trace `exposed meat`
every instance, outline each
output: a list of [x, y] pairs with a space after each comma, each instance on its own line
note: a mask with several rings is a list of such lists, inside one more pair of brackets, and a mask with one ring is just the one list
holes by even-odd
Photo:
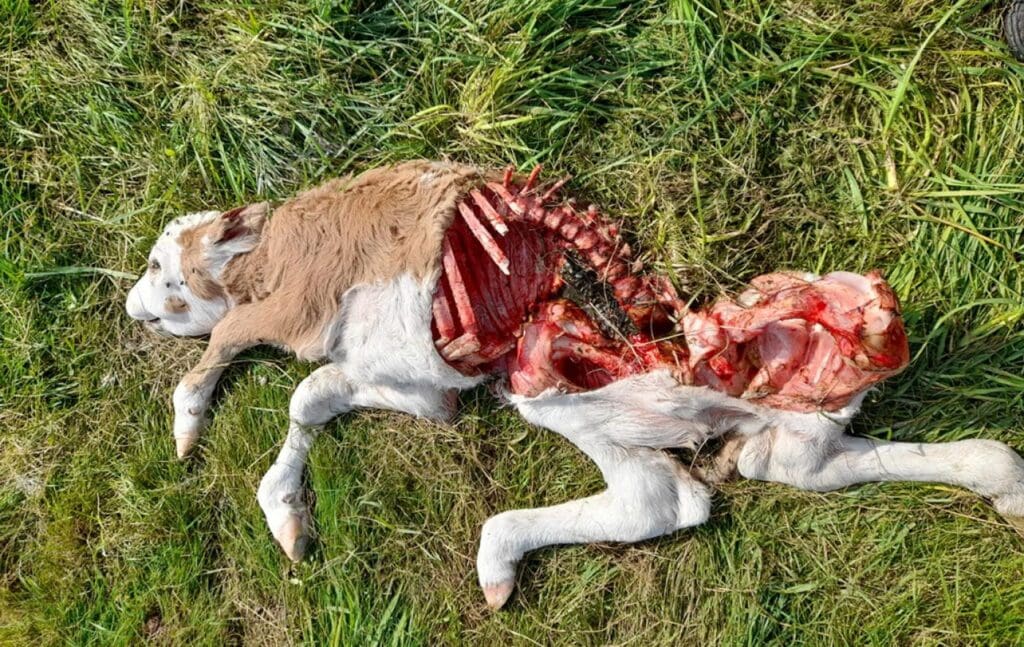
[[639, 333], [617, 340], [606, 337], [579, 305], [563, 299], [555, 299], [541, 304], [532, 319], [524, 326], [523, 334], [514, 354], [510, 355], [505, 366], [512, 392], [527, 395], [536, 395], [553, 386], [567, 392], [598, 388], [623, 377], [660, 368], [669, 368], [681, 375], [689, 375], [678, 345], [666, 342], [656, 342]]
[[[777, 408], [797, 411], [838, 410], [870, 385], [903, 369], [910, 357], [895, 295], [877, 271], [863, 275], [839, 272], [820, 278], [780, 272], [757, 277], [736, 300], [722, 298], [707, 309], [689, 310], [667, 278], [643, 272], [619, 234], [618, 227], [592, 206], [581, 212], [572, 200], [555, 203], [563, 179], [540, 193], [537, 167], [523, 183], [506, 170], [504, 179], [470, 191], [458, 205], [458, 212], [444, 239], [442, 275], [434, 296], [433, 334], [437, 348], [446, 361], [464, 373], [504, 373], [514, 394], [536, 395], [550, 388], [571, 391], [591, 390], [632, 374], [666, 368], [685, 384], [701, 385]], [[593, 304], [602, 290], [618, 308], [615, 314]], [[572, 284], [587, 275], [591, 285]], [[571, 296], [586, 302], [577, 304], [563, 297]]]
[[510, 221], [506, 223], [495, 215], [487, 216], [480, 204], [501, 203], [488, 188], [472, 192], [459, 206], [459, 212], [445, 235], [443, 251], [443, 270], [433, 301], [433, 331], [435, 344], [443, 357], [452, 365], [466, 373], [490, 372], [500, 368], [493, 364], [514, 349], [524, 324], [537, 306], [556, 295], [561, 286], [560, 269], [565, 260], [553, 235], [528, 222]]

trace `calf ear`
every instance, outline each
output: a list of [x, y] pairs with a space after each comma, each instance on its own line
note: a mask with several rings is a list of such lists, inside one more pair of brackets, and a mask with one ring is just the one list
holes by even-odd
[[243, 237], [258, 236], [261, 231], [270, 209], [268, 201], [231, 209], [220, 214], [214, 224], [209, 240], [215, 244], [225, 243]]

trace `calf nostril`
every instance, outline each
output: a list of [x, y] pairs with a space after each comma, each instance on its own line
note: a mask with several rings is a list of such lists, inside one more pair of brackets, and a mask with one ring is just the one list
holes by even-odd
[[167, 288], [171, 288], [172, 287], [172, 283], [170, 282], [166, 282], [165, 285]]
[[165, 302], [165, 306], [170, 312], [177, 313], [185, 313], [189, 308], [188, 303], [183, 299], [177, 296], [169, 296]]

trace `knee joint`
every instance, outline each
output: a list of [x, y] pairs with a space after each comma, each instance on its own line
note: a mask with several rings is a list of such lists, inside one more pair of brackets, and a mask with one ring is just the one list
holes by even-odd
[[637, 522], [633, 541], [647, 539], [704, 523], [710, 517], [710, 492], [707, 487], [683, 471], [682, 466], [672, 465], [669, 470], [650, 476], [634, 487], [620, 490], [614, 494], [624, 505], [632, 507], [636, 510]]
[[289, 414], [292, 421], [303, 426], [316, 426], [323, 425], [333, 417], [350, 409], [349, 389], [342, 378], [331, 379], [331, 375], [314, 373], [301, 382], [293, 394], [289, 406]]

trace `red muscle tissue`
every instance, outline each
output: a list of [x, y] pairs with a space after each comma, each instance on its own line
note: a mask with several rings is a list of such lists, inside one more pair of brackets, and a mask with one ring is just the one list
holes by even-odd
[[737, 299], [720, 299], [706, 309], [690, 310], [666, 277], [645, 273], [620, 237], [617, 224], [603, 217], [593, 205], [584, 211], [557, 196], [563, 182], [539, 189], [537, 167], [524, 182], [507, 170], [503, 178], [470, 191], [459, 204], [457, 213], [443, 240], [443, 272], [434, 294], [432, 326], [436, 347], [448, 363], [465, 374], [504, 373], [512, 393], [533, 396], [553, 387], [566, 392], [594, 389], [627, 376], [667, 368], [682, 384], [704, 386], [775, 408], [795, 411], [838, 410], [869, 386], [904, 369], [910, 358], [896, 296], [876, 270], [863, 275], [838, 271], [820, 278], [793, 273], [759, 275]]

